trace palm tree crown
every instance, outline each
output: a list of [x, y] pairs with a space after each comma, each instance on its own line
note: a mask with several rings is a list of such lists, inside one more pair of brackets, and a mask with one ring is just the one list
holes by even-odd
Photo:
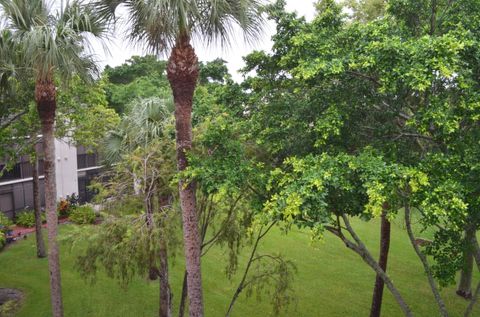
[[[247, 41], [257, 39], [263, 24], [261, 0], [96, 0], [94, 4], [99, 16], [107, 20], [116, 22], [115, 13], [117, 8], [122, 5], [127, 8], [127, 21], [129, 28], [129, 36], [136, 44], [143, 44], [157, 54], [170, 52], [167, 67], [167, 76], [172, 90], [175, 107], [175, 122], [177, 167], [179, 171], [184, 171], [188, 165], [188, 153], [192, 146], [192, 127], [191, 118], [194, 93], [199, 73], [198, 59], [190, 40], [200, 40], [205, 43], [218, 42], [223, 45], [228, 45], [233, 33], [233, 26], [238, 25], [242, 30]], [[185, 259], [186, 267], [186, 282], [189, 301], [189, 316], [194, 317], [204, 317], [200, 256], [201, 245], [196, 208], [195, 181], [179, 179], [179, 195], [182, 212]], [[170, 317], [168, 311], [160, 316]]]
[[101, 39], [106, 33], [107, 29], [98, 16], [94, 14], [90, 7], [86, 6], [80, 1], [67, 2], [63, 8], [54, 9], [53, 1], [39, 0], [0, 0], [0, 16], [3, 26], [11, 32], [12, 41], [17, 46], [12, 49], [21, 54], [21, 58], [17, 57], [18, 67], [25, 72], [33, 73], [37, 81], [51, 80], [54, 73], [64, 79], [71, 78], [72, 74], [76, 74], [88, 80], [96, 69], [93, 55], [86, 54], [84, 49], [89, 47], [87, 33]]
[[[0, 52], [0, 71], [5, 74], [4, 69], [11, 75], [17, 75], [19, 81], [23, 82], [33, 77], [35, 81], [35, 99], [42, 127], [44, 158], [44, 174], [45, 207], [47, 215], [48, 239], [49, 243], [48, 256], [52, 311], [53, 317], [63, 317], [63, 305], [61, 287], [59, 248], [57, 241], [57, 232], [58, 218], [56, 210], [56, 193], [54, 125], [56, 110], [56, 92], [55, 77], [60, 77], [66, 82], [75, 75], [89, 80], [96, 67], [92, 56], [85, 53], [85, 47], [88, 47], [87, 33], [99, 38], [106, 30], [101, 19], [93, 12], [92, 8], [84, 5], [81, 0], [67, 1], [65, 6], [54, 9], [53, 1], [41, 0], [0, 0], [0, 24], [9, 31], [3, 31]], [[0, 81], [5, 84], [5, 79]]]
[[178, 44], [181, 39], [185, 38], [202, 41], [207, 43], [218, 42], [223, 45], [228, 45], [233, 35], [233, 26], [238, 25], [243, 31], [246, 41], [255, 40], [260, 35], [264, 21], [262, 17], [263, 3], [258, 0], [143, 0], [98, 0], [94, 2], [102, 17], [109, 19], [114, 19], [116, 9], [121, 5], [125, 6], [128, 12], [127, 21], [130, 27], [129, 36], [136, 43], [141, 42], [156, 53], [162, 53]]

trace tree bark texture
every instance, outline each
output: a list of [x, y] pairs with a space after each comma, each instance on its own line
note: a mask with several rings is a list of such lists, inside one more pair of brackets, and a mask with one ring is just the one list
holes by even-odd
[[[164, 238], [160, 241], [159, 256], [159, 265], [158, 272], [160, 288], [159, 301], [160, 302], [159, 309], [159, 317], [172, 317], [172, 302], [171, 304], [172, 296], [169, 281], [168, 258], [168, 248], [166, 239], [165, 234], [163, 234]], [[165, 212], [166, 208], [170, 208], [170, 201], [168, 195], [159, 195], [159, 201], [160, 213]]]
[[[176, 45], [172, 50], [168, 63], [167, 70], [167, 74], [173, 93], [175, 106], [177, 166], [179, 171], [185, 170], [188, 165], [187, 156], [187, 152], [191, 149], [192, 143], [192, 127], [191, 118], [193, 97], [199, 72], [198, 60], [193, 48], [189, 43], [189, 38], [184, 36], [180, 38]], [[195, 184], [191, 182], [188, 183], [181, 179], [179, 182], [179, 193], [182, 212], [184, 248], [186, 262], [187, 280], [187, 291], [189, 299], [189, 316], [194, 317], [199, 317], [203, 316], [203, 300], [200, 257], [201, 251], [201, 244], [196, 211], [196, 207]]]
[[171, 300], [172, 296], [169, 282], [168, 259], [167, 246], [164, 239], [160, 243], [160, 248], [159, 257], [160, 259], [159, 270], [160, 297], [159, 299], [160, 303], [159, 308], [159, 317], [172, 317], [171, 304]]
[[186, 302], [187, 296], [187, 272], [185, 269], [182, 286], [182, 291], [181, 298], [179, 306], [179, 312], [178, 316], [180, 317], [184, 317], [185, 311]]
[[43, 137], [44, 161], [45, 204], [47, 217], [48, 237], [48, 262], [49, 264], [52, 312], [53, 317], [63, 317], [63, 309], [59, 252], [59, 248], [57, 240], [58, 226], [58, 219], [56, 207], [56, 190], [55, 167], [55, 147], [54, 126], [56, 106], [56, 88], [52, 80], [36, 81], [35, 92], [35, 98], [40, 119]]
[[373, 257], [359, 237], [353, 229], [346, 215], [342, 215], [342, 219], [343, 219], [347, 230], [352, 237], [354, 239], [355, 243], [346, 238], [341, 231], [333, 232], [336, 235], [344, 242], [347, 247], [355, 252], [360, 255], [364, 262], [368, 264], [383, 280], [402, 310], [405, 316], [410, 317], [414, 316], [410, 308], [403, 298], [391, 279], [382, 269]]
[[[380, 251], [379, 260], [378, 264], [385, 273], [387, 270], [387, 265], [390, 242], [391, 225], [386, 216], [386, 212], [388, 207], [386, 204], [383, 207], [383, 211], [381, 217]], [[380, 317], [381, 313], [381, 309], [383, 296], [384, 284], [385, 284], [383, 280], [379, 274], [377, 274], [376, 277], [372, 299], [371, 311], [370, 312], [370, 317]]]
[[448, 312], [444, 302], [441, 296], [435, 281], [430, 267], [428, 263], [427, 258], [415, 241], [415, 239], [411, 225], [411, 217], [410, 206], [408, 202], [406, 202], [404, 207], [405, 211], [405, 223], [408, 235], [411, 243], [417, 255], [421, 261], [428, 279], [429, 284], [440, 311], [441, 316], [446, 317], [448, 316]]
[[46, 249], [43, 237], [42, 229], [41, 206], [39, 179], [38, 168], [38, 160], [35, 156], [35, 160], [32, 164], [33, 189], [33, 203], [35, 218], [36, 242], [37, 253], [37, 257], [42, 258], [46, 257]]
[[[469, 304], [464, 313], [464, 317], [469, 317], [471, 314], [480, 294], [480, 282], [478, 282], [475, 291], [472, 296], [472, 298]], [[476, 264], [478, 270], [480, 270], [480, 247], [475, 233], [472, 238], [473, 256], [475, 260]]]
[[470, 227], [465, 229], [465, 241], [464, 260], [463, 267], [461, 271], [460, 279], [458, 287], [456, 293], [460, 296], [466, 299], [472, 299], [472, 291], [471, 287], [472, 283], [473, 263], [474, 258], [473, 255], [473, 238], [475, 234], [475, 229]]

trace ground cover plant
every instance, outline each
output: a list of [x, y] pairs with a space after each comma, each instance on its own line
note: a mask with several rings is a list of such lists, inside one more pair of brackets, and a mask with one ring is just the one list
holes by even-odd
[[69, 220], [77, 224], [91, 224], [95, 222], [96, 216], [95, 212], [92, 206], [88, 205], [84, 205], [82, 206], [78, 206], [72, 209], [69, 215]]

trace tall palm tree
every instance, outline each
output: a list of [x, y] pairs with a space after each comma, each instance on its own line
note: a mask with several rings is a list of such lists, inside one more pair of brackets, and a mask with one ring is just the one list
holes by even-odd
[[48, 231], [48, 256], [51, 293], [52, 311], [54, 317], [63, 316], [63, 311], [59, 257], [59, 250], [57, 240], [57, 228], [55, 166], [54, 129], [56, 109], [56, 86], [55, 79], [60, 77], [64, 83], [75, 74], [87, 80], [91, 78], [92, 72], [96, 70], [92, 56], [85, 53], [85, 47], [90, 47], [86, 38], [88, 33], [98, 37], [103, 36], [106, 30], [99, 19], [94, 16], [92, 10], [84, 5], [79, 1], [66, 1], [66, 5], [60, 8], [54, 6], [54, 2], [46, 0], [0, 0], [1, 17], [3, 25], [11, 31], [16, 50], [21, 57], [18, 61], [18, 69], [24, 73], [32, 75], [35, 80], [35, 92], [34, 96], [41, 123], [41, 129], [43, 136], [46, 208]]
[[[172, 89], [175, 107], [177, 156], [177, 167], [180, 172], [188, 167], [187, 154], [192, 145], [192, 129], [191, 118], [193, 97], [199, 73], [198, 59], [191, 42], [192, 39], [197, 39], [209, 44], [213, 42], [218, 42], [223, 45], [228, 44], [232, 35], [233, 25], [237, 25], [243, 30], [245, 39], [254, 39], [258, 37], [263, 24], [261, 13], [262, 7], [261, 0], [97, 0], [95, 4], [104, 17], [114, 18], [117, 7], [121, 5], [125, 6], [127, 10], [127, 19], [131, 29], [130, 38], [137, 43], [144, 43], [148, 48], [157, 53], [170, 53], [167, 68], [167, 75]], [[195, 184], [181, 179], [179, 183], [179, 192], [183, 221], [183, 230], [187, 277], [190, 316], [203, 316], [202, 284], [201, 279], [200, 256], [200, 239], [196, 209]]]

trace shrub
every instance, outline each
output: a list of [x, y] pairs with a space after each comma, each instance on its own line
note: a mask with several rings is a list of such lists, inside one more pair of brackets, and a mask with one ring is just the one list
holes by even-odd
[[23, 211], [17, 215], [16, 224], [22, 227], [28, 227], [26, 228], [34, 227], [35, 225], [35, 216], [33, 212], [27, 211]]
[[4, 248], [3, 247], [6, 245], [6, 236], [4, 232], [0, 231], [0, 250]]
[[9, 219], [4, 213], [0, 211], [0, 231], [4, 233], [5, 233], [10, 230], [10, 228], [13, 224], [12, 220]]
[[85, 205], [77, 207], [71, 212], [69, 219], [73, 222], [79, 224], [91, 224], [95, 222], [96, 217], [95, 212], [92, 206], [88, 205]]
[[67, 195], [65, 199], [70, 205], [71, 206], [78, 206], [79, 204], [79, 195], [74, 193], [70, 194], [72, 195]]
[[70, 213], [72, 208], [68, 200], [63, 199], [59, 201], [57, 205], [57, 211], [60, 218], [63, 218], [69, 216]]
[[5, 317], [11, 317], [15, 316], [15, 312], [17, 311], [19, 304], [19, 302], [15, 300], [8, 300], [1, 305], [0, 306], [0, 316]]

